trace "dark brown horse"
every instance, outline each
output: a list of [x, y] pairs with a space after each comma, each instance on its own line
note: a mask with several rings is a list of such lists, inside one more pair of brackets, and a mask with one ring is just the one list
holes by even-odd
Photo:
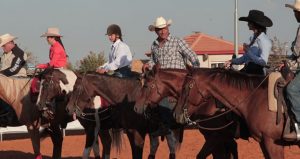
[[[6, 125], [9, 126], [15, 126], [26, 125], [29, 134], [32, 142], [35, 157], [38, 159], [42, 159], [42, 155], [40, 153], [40, 138], [39, 129], [41, 125], [41, 116], [40, 112], [35, 104], [31, 101], [30, 94], [30, 89], [31, 79], [27, 78], [10, 78], [0, 74], [0, 98], [10, 105], [14, 110], [16, 114], [18, 119], [18, 123], [12, 123], [12, 125]], [[52, 133], [50, 133], [51, 138], [54, 145], [52, 158], [56, 159], [61, 158], [61, 154], [63, 137], [60, 128], [60, 124], [61, 120], [57, 118], [53, 118], [55, 119], [50, 120], [50, 128], [52, 129]]]
[[[139, 94], [142, 85], [140, 81], [136, 79], [128, 78], [120, 78], [106, 75], [94, 74], [86, 74], [78, 77], [74, 86], [74, 90], [71, 95], [69, 103], [67, 107], [70, 113], [77, 112], [77, 116], [82, 116], [82, 111], [89, 106], [95, 96], [100, 96], [105, 98], [111, 105], [112, 112], [111, 117], [111, 121], [115, 124], [112, 124], [116, 127], [125, 129], [132, 149], [132, 155], [134, 159], [138, 159], [142, 158], [145, 136], [149, 131], [149, 124], [143, 115], [138, 115], [134, 110], [134, 106], [137, 94]], [[171, 145], [175, 150], [176, 143], [174, 143]], [[176, 156], [170, 155], [170, 159], [174, 158]]]
[[284, 145], [290, 145], [295, 143], [285, 143], [282, 138], [285, 120], [282, 120], [277, 126], [276, 121], [276, 113], [268, 110], [268, 81], [265, 76], [246, 75], [242, 73], [220, 69], [208, 69], [203, 68], [199, 69], [195, 69], [192, 73], [192, 77], [186, 81], [185, 86], [189, 86], [188, 93], [184, 94], [178, 103], [181, 108], [179, 114], [185, 114], [181, 111], [186, 108], [189, 115], [191, 115], [201, 109], [201, 103], [205, 102], [211, 95], [226, 105], [229, 109], [233, 111], [245, 120], [252, 136], [255, 140], [259, 142], [265, 158], [272, 159], [284, 159]]
[[[182, 87], [185, 80], [188, 72], [186, 70], [176, 69], [160, 69], [156, 66], [153, 71], [149, 73], [145, 81], [144, 87], [141, 91], [140, 95], [137, 99], [135, 107], [136, 111], [142, 114], [145, 110], [147, 106], [156, 106], [162, 99], [166, 97], [171, 96], [175, 98], [179, 98], [182, 91]], [[223, 129], [219, 128], [231, 122], [230, 119], [228, 122], [228, 115], [200, 123], [202, 128], [199, 128], [200, 132], [205, 136], [206, 141], [201, 150], [198, 154], [196, 158], [205, 158], [212, 153], [215, 158], [221, 158], [221, 159], [233, 157], [238, 159], [237, 150], [237, 146], [234, 138], [236, 127], [235, 123], [234, 123]], [[206, 116], [211, 116], [218, 112], [217, 111], [216, 101], [212, 98], [206, 102], [202, 104], [203, 110], [193, 117], [196, 119], [202, 119]], [[211, 131], [207, 130], [214, 130], [214, 128], [221, 130]]]
[[[63, 114], [59, 112], [66, 112], [66, 106], [68, 101], [68, 97], [73, 90], [73, 87], [77, 78], [77, 76], [72, 71], [64, 69], [48, 69], [42, 74], [41, 79], [41, 84], [40, 93], [38, 98], [37, 105], [43, 109], [49, 110], [54, 113], [53, 116], [57, 118], [65, 118], [67, 114]], [[101, 120], [97, 111], [90, 109], [86, 114], [85, 118], [79, 118], [79, 122], [84, 128], [86, 135], [86, 140], [85, 147], [82, 158], [84, 159], [88, 159], [92, 148], [96, 159], [100, 157], [98, 139], [98, 134], [103, 144], [103, 150], [102, 159], [110, 159], [110, 153], [112, 140], [108, 129], [104, 129], [105, 125], [102, 123], [106, 123]], [[64, 103], [60, 105], [56, 105], [58, 100]], [[113, 133], [115, 138], [119, 134]], [[93, 105], [90, 106], [93, 107]]]

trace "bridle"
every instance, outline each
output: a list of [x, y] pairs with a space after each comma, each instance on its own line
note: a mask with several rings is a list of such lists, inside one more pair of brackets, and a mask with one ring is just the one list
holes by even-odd
[[[75, 107], [74, 112], [76, 115], [78, 117], [82, 119], [87, 121], [96, 122], [96, 119], [91, 119], [86, 116], [93, 116], [96, 114], [94, 113], [84, 113], [80, 106], [78, 105], [80, 96], [85, 93], [88, 96], [89, 104], [93, 104], [93, 100], [91, 96], [89, 96], [86, 88], [83, 83], [85, 75], [82, 76], [81, 82], [82, 84], [78, 86], [78, 90], [72, 92], [72, 95], [75, 96], [74, 107]], [[103, 109], [102, 111], [98, 111], [96, 108], [96, 113], [101, 114], [111, 109], [109, 109], [108, 107], [108, 109]], [[108, 119], [111, 116], [107, 116], [105, 117], [100, 119], [100, 121]]]

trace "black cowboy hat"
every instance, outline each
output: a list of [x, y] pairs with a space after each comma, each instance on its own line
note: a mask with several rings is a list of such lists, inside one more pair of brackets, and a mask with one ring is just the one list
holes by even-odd
[[248, 16], [246, 17], [240, 17], [239, 20], [242, 21], [252, 22], [264, 27], [271, 27], [273, 24], [271, 19], [264, 15], [264, 12], [257, 10], [250, 10]]

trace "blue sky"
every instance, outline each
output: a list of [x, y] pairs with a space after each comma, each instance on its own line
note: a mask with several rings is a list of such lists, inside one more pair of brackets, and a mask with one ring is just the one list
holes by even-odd
[[[107, 26], [113, 23], [120, 24], [124, 35], [124, 41], [130, 46], [135, 58], [145, 58], [144, 53], [148, 51], [152, 42], [156, 37], [155, 33], [147, 31], [148, 25], [152, 24], [156, 17], [163, 16], [167, 19], [173, 20], [170, 30], [171, 34], [182, 38], [194, 32], [192, 31], [199, 31], [214, 36], [223, 36], [225, 40], [233, 41], [234, 37], [233, 19], [234, 13], [234, 0], [128, 0], [42, 0], [1, 0], [0, 5], [0, 13], [1, 17], [0, 34], [10, 33], [20, 38], [16, 42], [24, 49], [30, 51], [37, 57], [39, 62], [48, 62], [49, 46], [44, 38], [40, 38], [40, 35], [45, 32], [47, 28], [55, 26], [60, 28], [61, 32], [64, 36], [62, 39], [72, 64], [81, 59], [91, 51], [97, 52], [104, 51], [107, 57], [109, 51], [110, 43], [105, 34]], [[256, 9], [264, 11], [266, 15], [273, 20], [274, 26], [269, 29], [268, 33], [271, 37], [276, 36], [283, 42], [290, 42], [294, 39], [298, 25], [294, 18], [292, 10], [284, 7], [285, 3], [293, 4], [295, 0], [239, 0], [239, 16], [247, 16], [250, 9]], [[246, 22], [239, 22], [239, 43], [246, 42], [251, 33], [248, 29]]]

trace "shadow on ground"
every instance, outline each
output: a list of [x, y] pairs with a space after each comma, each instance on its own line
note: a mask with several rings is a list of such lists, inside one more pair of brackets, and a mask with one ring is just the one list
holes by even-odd
[[[0, 151], [0, 158], [3, 159], [33, 159], [34, 157], [35, 156], [31, 153], [27, 153], [19, 151]], [[81, 157], [64, 157], [61, 159], [81, 159]], [[49, 156], [43, 156], [43, 159], [51, 159], [51, 157]]]

